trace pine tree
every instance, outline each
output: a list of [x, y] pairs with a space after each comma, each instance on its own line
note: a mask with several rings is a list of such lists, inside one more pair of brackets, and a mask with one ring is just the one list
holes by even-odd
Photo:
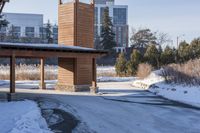
[[9, 23], [6, 19], [3, 19], [3, 15], [0, 15], [0, 29], [4, 27], [7, 27]]
[[124, 53], [120, 53], [116, 61], [115, 67], [117, 75], [120, 76], [125, 76], [126, 74], [126, 65], [127, 61], [125, 57]]
[[114, 39], [115, 39], [115, 34], [114, 34], [112, 29], [113, 27], [113, 25], [110, 17], [109, 16], [109, 9], [107, 6], [104, 10], [103, 24], [102, 28], [101, 37], [102, 38], [101, 42], [100, 42], [104, 50], [107, 50], [111, 51], [116, 45], [116, 43]]
[[[1, 28], [8, 27], [9, 22], [5, 19], [3, 19], [3, 15], [0, 15], [0, 31], [3, 29]], [[6, 35], [5, 33], [0, 32], [0, 41], [3, 41], [5, 39]]]
[[53, 37], [52, 26], [49, 20], [48, 21], [46, 27], [46, 37], [48, 41], [48, 43], [53, 43], [53, 38], [52, 35]]
[[161, 54], [161, 61], [162, 65], [167, 65], [168, 64], [175, 63], [175, 53], [173, 49], [171, 49], [168, 45], [163, 52]]
[[192, 59], [199, 58], [200, 56], [200, 38], [196, 38], [198, 39], [194, 39], [191, 43], [189, 47], [190, 49], [190, 58]]
[[160, 66], [160, 62], [159, 61], [160, 55], [158, 50], [154, 44], [151, 44], [147, 49], [145, 55], [144, 56], [146, 61], [153, 66], [157, 68], [161, 67]]
[[130, 60], [127, 64], [127, 71], [128, 75], [132, 76], [136, 74], [138, 67], [138, 66], [141, 61], [142, 57], [141, 53], [137, 50], [133, 50], [132, 54], [131, 55]]
[[189, 52], [190, 54], [190, 48], [188, 47], [190, 47], [188, 43], [185, 41], [184, 41], [179, 44], [178, 53], [178, 58], [179, 62], [183, 63], [184, 62], [189, 60], [190, 58], [189, 54], [190, 56]]

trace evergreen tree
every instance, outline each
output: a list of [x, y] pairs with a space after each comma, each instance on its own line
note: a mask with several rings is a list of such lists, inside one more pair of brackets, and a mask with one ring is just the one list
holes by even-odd
[[189, 60], [190, 58], [190, 48], [189, 44], [185, 41], [184, 41], [180, 43], [178, 49], [178, 60], [181, 64], [182, 63]]
[[53, 39], [52, 35], [53, 37], [52, 26], [49, 20], [48, 21], [46, 25], [46, 37], [49, 44], [52, 43], [53, 43]]
[[111, 51], [115, 46], [116, 48], [116, 43], [114, 39], [115, 39], [115, 34], [114, 34], [112, 29], [113, 27], [113, 25], [110, 17], [109, 16], [109, 9], [107, 6], [104, 10], [103, 22], [101, 36], [102, 39], [101, 42], [100, 42], [104, 50], [108, 50]]
[[160, 66], [159, 60], [160, 56], [158, 49], [157, 49], [155, 44], [151, 44], [147, 49], [145, 55], [144, 56], [146, 61], [153, 66], [159, 68]]
[[163, 52], [161, 54], [161, 61], [162, 65], [167, 65], [168, 64], [175, 63], [175, 53], [173, 49], [171, 49], [168, 45]]
[[137, 50], [133, 50], [132, 54], [131, 55], [130, 60], [127, 64], [127, 74], [131, 76], [135, 75], [137, 71], [139, 63], [141, 62], [142, 57], [141, 53]]
[[198, 39], [194, 39], [191, 43], [189, 47], [190, 51], [189, 49], [190, 53], [189, 54], [191, 55], [189, 55], [191, 59], [199, 58], [200, 56], [200, 38], [196, 38]]
[[0, 29], [4, 27], [7, 27], [9, 23], [6, 19], [3, 19], [3, 15], [0, 15]]
[[116, 61], [115, 68], [116, 72], [118, 76], [125, 76], [126, 74], [126, 65], [127, 61], [125, 57], [124, 53], [120, 53]]
[[[0, 15], [0, 31], [2, 31], [2, 28], [8, 27], [9, 22], [5, 19], [3, 19], [3, 15]], [[0, 41], [3, 41], [5, 39], [6, 35], [5, 33], [0, 32]]]

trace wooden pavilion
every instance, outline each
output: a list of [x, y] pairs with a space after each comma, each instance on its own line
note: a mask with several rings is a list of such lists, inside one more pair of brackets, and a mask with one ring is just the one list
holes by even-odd
[[6, 57], [10, 59], [10, 93], [15, 93], [15, 62], [16, 58], [37, 58], [41, 60], [41, 81], [40, 85], [42, 89], [45, 89], [44, 76], [44, 59], [52, 57], [58, 57], [58, 82], [56, 88], [58, 90], [69, 91], [73, 91], [73, 92], [89, 90], [96, 92], [97, 87], [96, 80], [96, 58], [108, 53], [105, 51], [97, 50], [93, 48], [94, 44], [94, 4], [93, 0], [90, 4], [83, 3], [78, 0], [75, 0], [71, 2], [64, 3], [60, 0], [59, 0], [58, 23], [59, 28], [58, 35], [58, 44], [27, 44], [5, 43], [0, 43], [0, 57]]

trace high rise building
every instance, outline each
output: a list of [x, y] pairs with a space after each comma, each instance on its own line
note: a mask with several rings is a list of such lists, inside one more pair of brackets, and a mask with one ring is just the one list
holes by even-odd
[[104, 10], [107, 6], [109, 9], [109, 15], [112, 19], [113, 25], [113, 30], [115, 34], [115, 39], [117, 44], [116, 51], [119, 52], [125, 52], [126, 47], [128, 47], [129, 39], [129, 34], [128, 17], [128, 6], [126, 5], [115, 5], [115, 1], [113, 0], [95, 0], [95, 38], [98, 37], [100, 37], [102, 29], [103, 18]]

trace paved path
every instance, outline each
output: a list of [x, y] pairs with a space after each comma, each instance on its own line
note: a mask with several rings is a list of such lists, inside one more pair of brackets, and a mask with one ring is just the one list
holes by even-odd
[[[183, 104], [178, 103], [170, 101], [154, 95], [144, 90], [140, 90], [136, 88], [132, 88], [129, 82], [113, 83], [99, 83], [100, 89], [100, 95], [91, 95], [87, 93], [64, 93], [52, 91], [22, 90], [18, 90], [18, 92], [23, 92], [26, 94], [20, 94], [20, 96], [25, 98], [36, 97], [58, 102], [68, 111], [72, 113], [86, 125], [88, 126], [88, 132], [109, 133], [200, 133], [200, 109], [190, 107]], [[81, 127], [77, 131], [81, 131]]]

